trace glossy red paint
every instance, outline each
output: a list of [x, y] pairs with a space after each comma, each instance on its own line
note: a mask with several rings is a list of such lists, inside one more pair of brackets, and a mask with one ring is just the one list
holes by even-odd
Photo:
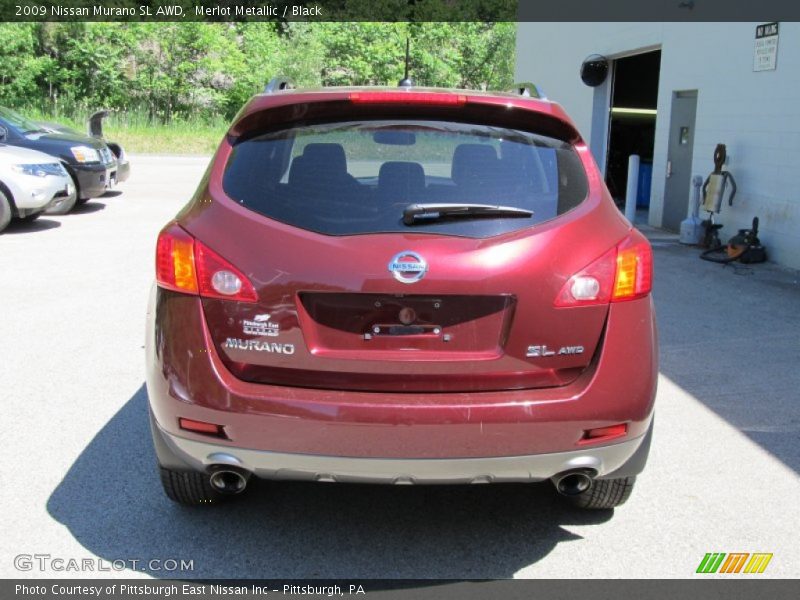
[[227, 446], [286, 452], [340, 456], [425, 458], [515, 456], [576, 449], [586, 430], [627, 422], [629, 438], [644, 435], [652, 413], [657, 379], [656, 331], [650, 298], [612, 305], [602, 348], [594, 365], [569, 385], [551, 388], [471, 393], [377, 393], [256, 384], [239, 380], [225, 366], [214, 348], [199, 299], [154, 288], [149, 321], [147, 348], [147, 381], [151, 407], [159, 424], [166, 432], [184, 437], [196, 437], [177, 429], [175, 415], [222, 424], [231, 441], [218, 442]]
[[[363, 117], [420, 117], [420, 105], [390, 103], [351, 103], [351, 93], [380, 94], [371, 88], [310, 91], [257, 96], [240, 112], [191, 203], [176, 217], [176, 224], [236, 268], [253, 285], [257, 301], [247, 304], [154, 288], [147, 331], [147, 381], [151, 408], [159, 425], [168, 434], [200, 439], [204, 437], [178, 429], [178, 416], [222, 425], [228, 437], [220, 445], [280, 452], [358, 457], [447, 458], [512, 456], [576, 450], [586, 431], [626, 423], [626, 432], [613, 441], [643, 436], [651, 420], [657, 377], [656, 333], [651, 299], [647, 292], [625, 302], [558, 307], [556, 300], [569, 279], [618, 246], [648, 244], [615, 208], [590, 153], [559, 105], [516, 96], [458, 92], [465, 100], [425, 105], [425, 117], [534, 129], [572, 142], [587, 174], [589, 192], [585, 202], [555, 219], [503, 235], [480, 239], [408, 232], [341, 236], [322, 235], [272, 220], [239, 205], [224, 193], [221, 177], [237, 137], [297, 121], [356, 115]], [[361, 325], [342, 325], [341, 306], [348, 306], [353, 323], [392, 323], [392, 314], [412, 308], [426, 327], [445, 327], [457, 333], [450, 347], [426, 330], [412, 337], [365, 339]], [[393, 278], [386, 268], [391, 257], [408, 249], [424, 254], [430, 269], [412, 288]], [[229, 342], [244, 337], [245, 322], [274, 325], [280, 336], [266, 333], [259, 340], [280, 345], [256, 353]], [[528, 356], [531, 344], [546, 348], [583, 347], [581, 353]], [[475, 343], [463, 342], [469, 332]]]

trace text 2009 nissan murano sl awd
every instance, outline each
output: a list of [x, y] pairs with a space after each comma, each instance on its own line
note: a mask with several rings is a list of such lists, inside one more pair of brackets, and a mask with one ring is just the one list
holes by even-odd
[[255, 96], [237, 116], [191, 201], [159, 234], [147, 333], [147, 379], [152, 429], [164, 489], [171, 499], [188, 504], [210, 503], [244, 490], [250, 478], [401, 484], [424, 484], [552, 481], [562, 495], [585, 508], [611, 508], [626, 501], [649, 450], [657, 371], [656, 331], [651, 297], [652, 255], [649, 243], [618, 212], [584, 141], [558, 104], [520, 94], [413, 88], [283, 90]]

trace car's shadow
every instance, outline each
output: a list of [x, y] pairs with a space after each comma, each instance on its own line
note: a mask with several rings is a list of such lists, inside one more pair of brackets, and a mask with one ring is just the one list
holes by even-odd
[[57, 221], [47, 218], [40, 217], [33, 221], [26, 221], [18, 219], [13, 219], [6, 229], [2, 233], [3, 235], [14, 234], [21, 234], [45, 231], [60, 227], [61, 223]]
[[[108, 560], [193, 560], [193, 569], [180, 572], [182, 577], [381, 578], [506, 578], [547, 555], [559, 543], [581, 538], [561, 526], [607, 522], [613, 511], [582, 512], [561, 502], [549, 484], [414, 487], [285, 482], [254, 482], [245, 494], [219, 506], [181, 507], [166, 500], [158, 481], [148, 425], [146, 392], [143, 385], [85, 448], [48, 500], [48, 512], [71, 531], [75, 538], [92, 553]], [[176, 576], [175, 572], [158, 571], [144, 563], [143, 569], [153, 576]]]
[[111, 198], [116, 197], [122, 195], [123, 192], [119, 190], [108, 190], [100, 197], [107, 198]]
[[97, 212], [106, 209], [106, 204], [102, 202], [95, 200], [91, 200], [82, 204], [78, 204], [71, 210], [69, 214], [75, 215], [82, 214], [87, 214]]

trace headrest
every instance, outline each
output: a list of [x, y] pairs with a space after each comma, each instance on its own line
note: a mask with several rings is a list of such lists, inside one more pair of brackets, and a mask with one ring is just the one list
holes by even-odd
[[378, 184], [378, 189], [384, 192], [397, 191], [397, 192], [414, 191], [422, 191], [425, 187], [425, 177], [424, 170], [421, 164], [414, 162], [389, 161], [382, 164], [379, 171]]
[[311, 143], [304, 147], [303, 156], [307, 164], [308, 168], [315, 168], [324, 169], [324, 172], [344, 174], [347, 170], [346, 157], [344, 149], [340, 144], [328, 143]]
[[465, 185], [484, 182], [496, 173], [498, 159], [494, 147], [487, 144], [460, 144], [454, 151], [451, 170], [451, 178], [456, 184]]

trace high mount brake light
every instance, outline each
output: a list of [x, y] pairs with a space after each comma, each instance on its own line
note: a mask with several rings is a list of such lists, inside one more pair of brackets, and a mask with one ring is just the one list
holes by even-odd
[[652, 291], [652, 251], [648, 242], [639, 234], [632, 234], [585, 268], [575, 274], [565, 283], [555, 301], [555, 307], [566, 307], [595, 305], [636, 299], [646, 296]]
[[350, 101], [354, 103], [399, 104], [440, 105], [455, 106], [460, 106], [466, 104], [467, 99], [466, 95], [461, 95], [444, 93], [403, 91], [376, 91], [374, 92], [351, 92], [349, 96]]
[[173, 224], [164, 229], [159, 235], [156, 255], [156, 279], [159, 286], [166, 289], [191, 294], [199, 295], [206, 298], [218, 298], [246, 302], [256, 302], [257, 297], [254, 287], [245, 275], [228, 261], [193, 237], [177, 225]]

